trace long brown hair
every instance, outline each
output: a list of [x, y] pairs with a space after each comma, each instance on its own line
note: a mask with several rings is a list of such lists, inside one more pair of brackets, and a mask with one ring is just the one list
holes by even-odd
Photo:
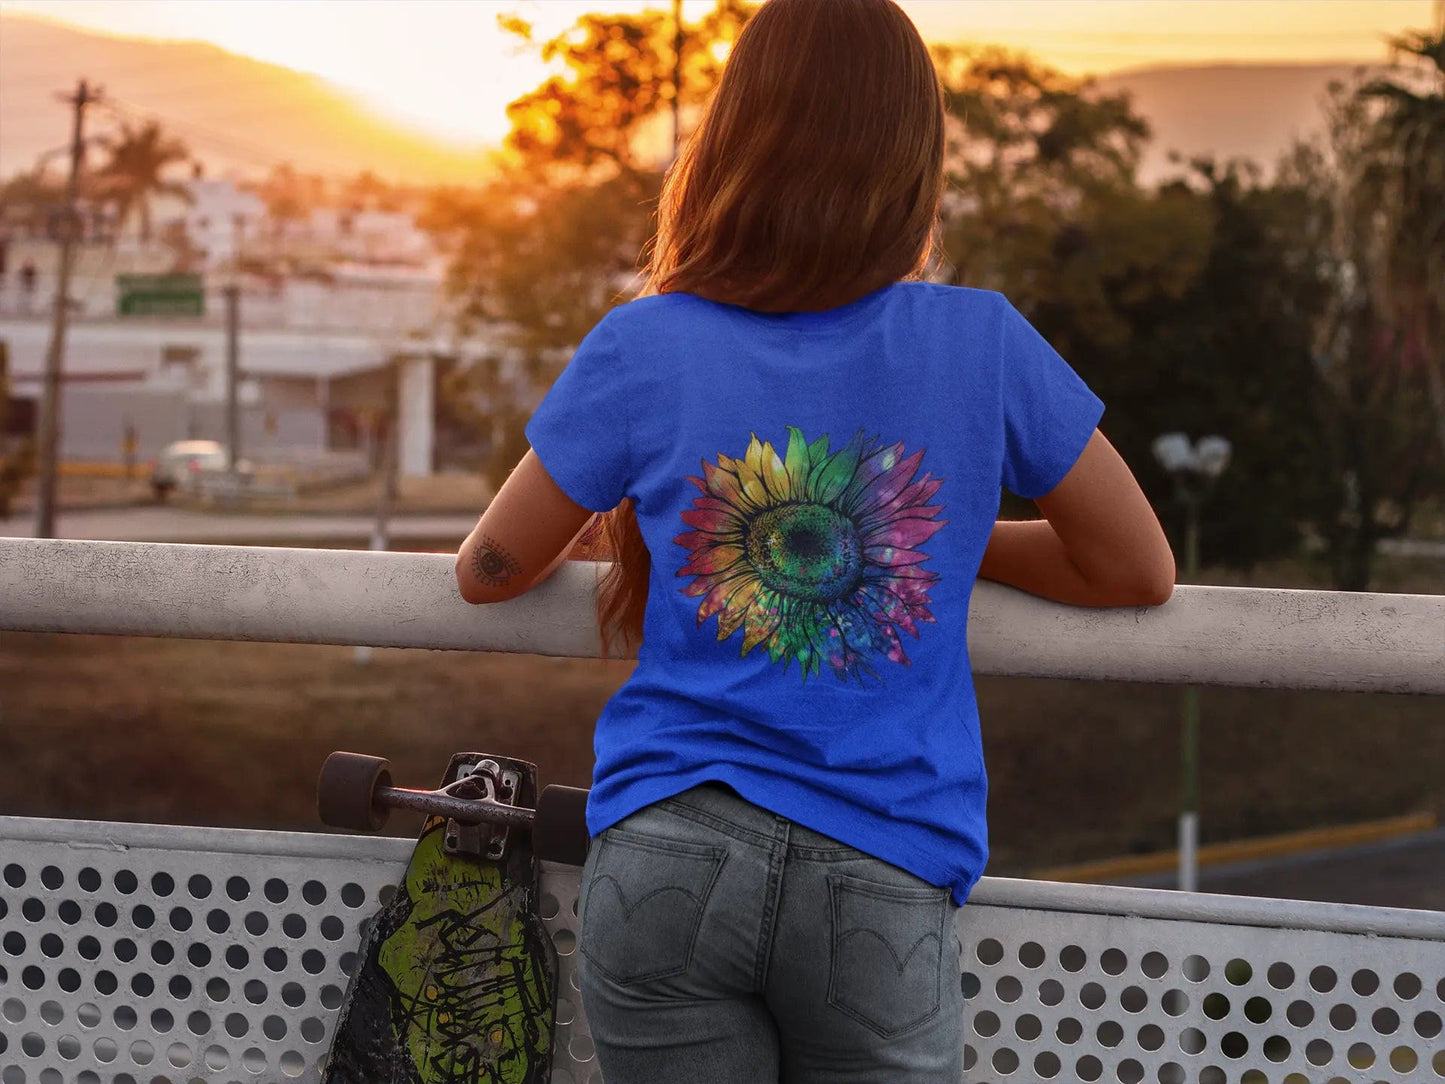
[[[944, 96], [930, 53], [909, 18], [892, 0], [769, 0], [745, 24], [701, 119], [665, 175], [644, 288], [638, 296], [679, 291], [766, 312], [815, 311], [839, 307], [899, 279], [917, 279], [937, 244], [938, 208], [943, 190]], [[597, 617], [605, 654], [614, 640], [640, 642], [651, 562], [629, 500], [598, 522], [613, 561], [598, 589]]]

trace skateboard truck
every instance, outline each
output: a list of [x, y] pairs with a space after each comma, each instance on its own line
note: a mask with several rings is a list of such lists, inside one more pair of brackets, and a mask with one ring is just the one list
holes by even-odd
[[520, 772], [503, 770], [495, 760], [479, 755], [454, 782], [434, 791], [394, 787], [387, 760], [351, 752], [332, 752], [323, 765], [318, 785], [318, 812], [323, 824], [361, 831], [376, 831], [384, 826], [391, 809], [406, 809], [448, 819], [444, 844], [448, 853], [466, 854], [492, 861], [503, 859], [511, 829], [532, 832], [534, 850], [543, 860], [582, 865], [590, 842], [585, 823], [586, 789], [550, 785], [542, 789], [535, 810], [517, 804], [521, 782]]

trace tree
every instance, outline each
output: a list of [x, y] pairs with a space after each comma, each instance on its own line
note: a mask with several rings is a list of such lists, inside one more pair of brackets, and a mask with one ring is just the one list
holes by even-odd
[[189, 202], [193, 199], [186, 184], [166, 179], [164, 175], [169, 166], [190, 161], [190, 152], [181, 140], [164, 135], [157, 121], [148, 121], [138, 129], [123, 121], [120, 137], [111, 136], [103, 141], [110, 158], [94, 173], [95, 190], [116, 205], [118, 221], [123, 222], [133, 209], [139, 213], [140, 239], [148, 243], [153, 232], [149, 199], [156, 195], [172, 195]]
[[1298, 144], [1281, 168], [1280, 185], [1297, 197], [1298, 214], [1291, 233], [1299, 264], [1312, 265], [1323, 289], [1312, 291], [1301, 306], [1313, 323], [1311, 354], [1315, 378], [1309, 399], [1312, 469], [1303, 487], [1311, 499], [1311, 523], [1325, 544], [1336, 587], [1345, 590], [1367, 590], [1377, 541], [1403, 535], [1421, 498], [1445, 490], [1445, 455], [1430, 411], [1430, 359], [1418, 330], [1418, 307], [1402, 303], [1378, 282], [1400, 249], [1398, 221], [1381, 201], [1378, 130], [1369, 112], [1370, 98], [1353, 88], [1334, 83], [1327, 107], [1328, 135], [1324, 144]]
[[[485, 473], [497, 486], [526, 448], [523, 428], [527, 417], [582, 337], [624, 295], [652, 229], [651, 217], [664, 175], [644, 149], [650, 126], [672, 108], [673, 27], [670, 19], [649, 10], [636, 16], [586, 14], [560, 36], [539, 45], [531, 41], [531, 27], [507, 15], [498, 21], [546, 59], [562, 58], [568, 70], [508, 105], [512, 125], [495, 180], [481, 190], [438, 192], [421, 221], [451, 255], [448, 288], [463, 332], [484, 324], [501, 333], [496, 348], [458, 364], [442, 381], [449, 409], [491, 434], [491, 450]], [[754, 6], [725, 0], [698, 24], [684, 27], [681, 104], [702, 103], [720, 75], [722, 61]]]
[[[1408, 350], [1418, 352], [1426, 376], [1439, 444], [1445, 451], [1445, 28], [1431, 33], [1413, 31], [1390, 41], [1394, 50], [1426, 63], [1423, 79], [1407, 79], [1411, 72], [1401, 71], [1397, 77], [1372, 80], [1356, 90], [1358, 97], [1376, 108], [1369, 146], [1373, 161], [1360, 182], [1369, 190], [1369, 198], [1387, 217], [1382, 248], [1377, 257], [1379, 302], [1387, 307], [1399, 325]], [[1423, 87], [1418, 91], [1407, 85], [1407, 80]]]

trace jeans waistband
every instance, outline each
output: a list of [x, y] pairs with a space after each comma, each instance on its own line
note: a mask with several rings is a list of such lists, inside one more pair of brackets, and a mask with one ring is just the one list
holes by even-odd
[[[819, 832], [793, 822], [747, 800], [729, 785], [718, 781], [706, 781], [658, 803], [662, 807], [670, 807], [686, 816], [678, 807], [731, 826], [755, 842], [761, 845], [770, 845], [786, 838], [791, 847], [833, 852], [839, 855], [862, 853], [849, 846]], [[784, 837], [780, 831], [782, 825], [788, 826]]]

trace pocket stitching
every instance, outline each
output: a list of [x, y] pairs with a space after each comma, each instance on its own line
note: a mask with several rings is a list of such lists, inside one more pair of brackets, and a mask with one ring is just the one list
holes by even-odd
[[903, 958], [904, 967], [922, 943], [932, 937], [938, 942], [933, 1001], [932, 1008], [922, 1015], [895, 1028], [881, 1026], [860, 1010], [842, 1001], [838, 992], [839, 968], [839, 948], [851, 933], [870, 932], [885, 945], [896, 964], [898, 957], [884, 936], [866, 927], [858, 927], [839, 933], [842, 921], [841, 904], [845, 891], [882, 900], [910, 902], [942, 902], [947, 896], [946, 888], [931, 892], [926, 889], [881, 884], [841, 874], [828, 875], [831, 908], [833, 949], [827, 998], [830, 1005], [862, 1024], [883, 1038], [894, 1038], [920, 1027], [936, 1017], [942, 1009], [941, 985], [943, 980], [942, 951], [943, 935], [948, 919], [947, 907], [943, 908], [938, 931], [927, 932], [917, 939]]
[[[610, 844], [622, 843], [639, 849], [710, 860], [713, 867], [699, 896], [677, 886], [665, 886], [652, 891], [628, 907], [620, 885], [609, 873], [597, 877], [595, 870], [588, 884], [589, 906], [593, 888], [603, 880], [611, 881], [616, 889], [625, 916], [630, 916], [642, 903], [663, 891], [681, 891], [697, 903], [696, 914], [687, 937], [687, 947], [679, 964], [624, 978], [608, 968], [588, 950], [586, 938], [579, 938], [579, 950], [589, 963], [620, 986], [630, 986], [642, 982], [683, 974], [691, 964], [705, 909], [717, 882], [726, 859], [727, 848], [659, 839], [628, 830], [608, 829], [610, 835], [603, 838], [598, 849], [599, 865], [602, 851]], [[585, 927], [585, 908], [582, 918]]]

